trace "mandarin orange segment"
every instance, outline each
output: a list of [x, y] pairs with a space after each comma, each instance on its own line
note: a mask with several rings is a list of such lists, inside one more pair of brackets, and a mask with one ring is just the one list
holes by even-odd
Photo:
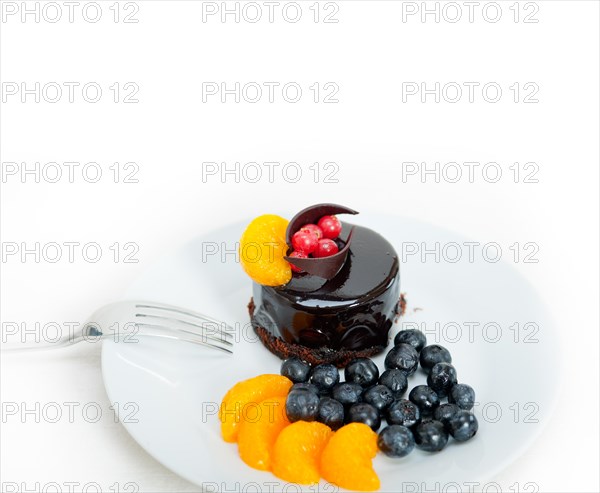
[[256, 218], [248, 225], [241, 238], [239, 251], [241, 264], [246, 273], [257, 283], [269, 286], [279, 286], [288, 283], [292, 276], [291, 267], [284, 257], [287, 253], [286, 232], [288, 220], [276, 215], [265, 214]]
[[276, 476], [285, 481], [303, 484], [311, 484], [318, 483], [320, 479], [319, 462], [322, 451], [333, 433], [330, 428], [323, 424], [318, 422], [297, 421], [283, 429], [277, 439], [273, 450], [272, 471]]
[[280, 375], [272, 374], [265, 374], [243, 381], [239, 382], [230, 389], [223, 398], [219, 411], [219, 418], [221, 422], [221, 432], [225, 441], [234, 442], [237, 440], [240, 422], [244, 417], [245, 414], [250, 414], [253, 407], [255, 408], [263, 400], [275, 397], [286, 397], [293, 382], [287, 378]]
[[270, 470], [273, 447], [278, 436], [283, 429], [290, 424], [285, 411], [286, 396], [263, 400], [254, 410], [248, 410], [240, 424], [238, 438], [238, 443], [240, 456], [245, 463], [251, 467], [261, 470]]
[[351, 423], [339, 429], [331, 438], [322, 453], [320, 465], [323, 478], [332, 483], [345, 489], [361, 491], [373, 491], [379, 489], [380, 481], [372, 466], [372, 460], [378, 451], [377, 442], [377, 434], [367, 425], [360, 423]]

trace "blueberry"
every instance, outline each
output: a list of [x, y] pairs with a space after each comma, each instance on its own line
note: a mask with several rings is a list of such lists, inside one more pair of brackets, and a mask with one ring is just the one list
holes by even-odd
[[448, 424], [449, 432], [456, 441], [463, 442], [472, 438], [478, 432], [478, 422], [475, 416], [470, 412], [465, 410], [461, 410], [450, 419]]
[[372, 405], [380, 411], [382, 411], [388, 407], [394, 400], [394, 396], [392, 392], [389, 388], [384, 385], [376, 385], [366, 390], [363, 396], [363, 400], [368, 403]]
[[344, 382], [336, 385], [332, 390], [331, 396], [342, 404], [345, 405], [351, 405], [359, 402], [362, 400], [363, 388], [359, 384], [350, 382]]
[[310, 378], [310, 382], [318, 387], [320, 392], [326, 392], [331, 390], [339, 381], [339, 373], [337, 368], [331, 364], [323, 364], [313, 367]]
[[364, 403], [358, 403], [351, 406], [348, 412], [347, 421], [350, 423], [356, 422], [368, 425], [373, 431], [377, 431], [381, 424], [381, 420], [379, 412], [375, 407], [370, 404], [362, 402]]
[[437, 407], [433, 414], [434, 420], [440, 421], [444, 426], [447, 431], [449, 431], [449, 421], [454, 415], [460, 411], [460, 409], [457, 405], [450, 403], [445, 403]]
[[386, 409], [385, 414], [386, 419], [389, 424], [395, 424], [407, 427], [411, 427], [420, 422], [421, 416], [420, 409], [413, 403], [406, 399], [397, 399]]
[[457, 384], [452, 387], [448, 396], [448, 400], [449, 402], [457, 405], [460, 409], [465, 410], [469, 410], [473, 408], [475, 401], [475, 392], [471, 386], [464, 384]]
[[457, 382], [457, 372], [454, 366], [449, 363], [440, 362], [433, 366], [427, 378], [427, 385], [437, 392], [440, 398], [446, 397], [451, 389]]
[[408, 376], [413, 374], [416, 370], [418, 366], [419, 356], [416, 350], [411, 345], [402, 343], [397, 345], [389, 351], [385, 359], [385, 368], [390, 369], [395, 368], [404, 371]]
[[303, 361], [296, 357], [292, 357], [287, 359], [282, 363], [280, 372], [282, 376], [289, 378], [292, 382], [296, 383], [303, 382], [307, 382], [309, 377], [310, 371], [311, 368], [309, 364]]
[[430, 416], [440, 404], [440, 400], [438, 394], [431, 388], [425, 385], [418, 385], [412, 389], [409, 395], [409, 400], [418, 406], [423, 416]]
[[315, 393], [315, 394], [319, 395], [319, 390], [317, 386], [313, 384], [309, 383], [301, 382], [295, 384], [290, 388], [290, 392], [294, 390], [303, 389], [308, 390]]
[[447, 363], [451, 363], [452, 359], [449, 351], [445, 348], [439, 345], [431, 345], [423, 348], [420, 354], [420, 363], [422, 368], [427, 372], [432, 369], [435, 364], [443, 362]]
[[297, 389], [289, 393], [286, 400], [286, 413], [290, 422], [295, 422], [300, 420], [307, 421], [315, 421], [320, 400], [319, 396], [307, 389]]
[[344, 406], [336, 400], [329, 397], [322, 397], [319, 403], [316, 420], [328, 426], [334, 431], [340, 428], [344, 423]]
[[448, 439], [448, 435], [441, 422], [433, 420], [425, 420], [416, 426], [414, 430], [414, 437], [417, 447], [425, 451], [432, 452], [441, 451], [446, 446]]
[[406, 392], [408, 385], [407, 377], [405, 373], [398, 369], [395, 368], [384, 371], [381, 375], [379, 379], [379, 384], [385, 385], [387, 387], [391, 390], [395, 398], [399, 398]]
[[373, 361], [368, 358], [358, 358], [351, 361], [345, 368], [345, 380], [348, 382], [353, 382], [365, 387], [369, 387], [375, 384], [379, 377], [379, 370]]
[[426, 337], [422, 331], [414, 329], [409, 329], [400, 331], [395, 337], [394, 341], [394, 345], [398, 345], [402, 343], [408, 344], [412, 346], [418, 353], [426, 346]]
[[404, 457], [414, 450], [415, 442], [412, 432], [406, 427], [399, 425], [386, 426], [379, 434], [377, 443], [380, 450], [389, 457]]

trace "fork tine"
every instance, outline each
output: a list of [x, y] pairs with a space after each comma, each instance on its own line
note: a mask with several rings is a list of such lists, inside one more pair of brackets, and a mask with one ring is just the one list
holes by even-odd
[[136, 308], [141, 308], [154, 309], [168, 311], [184, 315], [204, 321], [209, 322], [215, 323], [224, 326], [233, 333], [234, 329], [226, 323], [205, 315], [182, 308], [158, 303], [152, 305], [148, 304], [135, 304]]
[[[180, 330], [175, 330], [172, 328], [160, 325], [140, 323], [136, 323], [135, 326], [141, 329], [150, 329], [149, 333], [144, 334], [144, 331], [140, 331], [140, 335], [145, 335], [189, 342], [221, 350], [232, 355], [232, 350], [220, 345], [209, 342], [206, 337], [190, 331]], [[190, 335], [192, 337], [182, 337], [175, 334], [178, 332], [182, 332]], [[219, 342], [225, 342], [223, 341], [216, 340]]]
[[[135, 316], [140, 317], [153, 318], [166, 321], [175, 322], [205, 330], [213, 327], [202, 324], [198, 324], [179, 319], [160, 316], [158, 315], [136, 313]], [[230, 333], [217, 328], [215, 332], [225, 337], [229, 338], [233, 338], [233, 334]], [[225, 340], [214, 338], [217, 340], [230, 344], [232, 344]], [[194, 334], [198, 334], [198, 332], [188, 331]], [[219, 323], [228, 327], [224, 322]], [[208, 334], [204, 336], [211, 338]], [[177, 329], [179, 330], [186, 331], [183, 329]]]
[[[204, 340], [208, 339], [228, 346], [234, 346], [230, 341], [207, 334], [197, 332], [178, 327], [174, 325], [164, 325], [148, 323], [140, 322], [136, 322], [136, 325], [139, 325], [158, 329], [162, 329], [174, 332], [189, 334], [200, 338]], [[165, 320], [170, 321], [170, 318]]]

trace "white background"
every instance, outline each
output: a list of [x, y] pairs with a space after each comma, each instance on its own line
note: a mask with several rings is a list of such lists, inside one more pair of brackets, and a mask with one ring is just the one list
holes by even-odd
[[[2, 19], [0, 66], [3, 88], [1, 125], [2, 195], [1, 230], [3, 249], [55, 242], [99, 243], [103, 257], [96, 263], [87, 262], [76, 245], [73, 263], [65, 257], [55, 263], [18, 253], [2, 259], [2, 324], [83, 321], [96, 307], [116, 299], [142, 270], [171, 249], [221, 224], [268, 212], [279, 213], [323, 201], [343, 203], [359, 210], [386, 211], [446, 226], [482, 243], [496, 241], [506, 249], [506, 256], [539, 291], [559, 326], [562, 361], [539, 362], [564, 368], [560, 400], [553, 418], [532, 449], [493, 480], [506, 489], [532, 482], [542, 491], [598, 491], [598, 122], [599, 4], [594, 1], [539, 1], [498, 3], [502, 17], [491, 23], [497, 12], [482, 1], [470, 23], [468, 6], [458, 1], [463, 18], [453, 23], [456, 12], [440, 2], [441, 17], [402, 16], [419, 3], [386, 1], [337, 1], [334, 6], [319, 5], [320, 19], [315, 24], [313, 2], [301, 3], [302, 19], [288, 23], [276, 7], [272, 24], [263, 3], [263, 18], [255, 23], [212, 15], [203, 22], [201, 1], [138, 1], [133, 5], [99, 2], [102, 18], [93, 24], [82, 16], [83, 1], [69, 23], [67, 6], [61, 1], [62, 19], [52, 24], [56, 11], [39, 2], [40, 22], [30, 13], [22, 23], [21, 12]], [[152, 460], [113, 419], [101, 381], [98, 352], [87, 346], [59, 352], [2, 358], [2, 402], [30, 406], [52, 402], [98, 403], [104, 415], [96, 425], [83, 420], [35, 423], [35, 416], [2, 416], [1, 481], [32, 489], [49, 483], [98, 483], [105, 491], [132, 481], [144, 492], [197, 490]], [[255, 176], [247, 162], [299, 163], [303, 176], [294, 184], [277, 170], [271, 184], [265, 166], [262, 179], [253, 184], [234, 174], [203, 176], [203, 162], [225, 162]], [[202, 95], [204, 82], [235, 84], [279, 82], [272, 104], [265, 90], [259, 103]], [[472, 184], [465, 172], [457, 184], [429, 175], [403, 175], [403, 162], [429, 163], [479, 162]], [[464, 91], [459, 102], [402, 95], [405, 82], [461, 85]], [[72, 104], [65, 85], [61, 101], [49, 103], [56, 93], [25, 96], [7, 94], [24, 81], [28, 88], [49, 83], [79, 82]], [[36, 161], [52, 180], [55, 172], [44, 163], [80, 162], [71, 184], [65, 167], [57, 184], [21, 173], [24, 163], [34, 170]], [[516, 242], [538, 244], [537, 263], [514, 262], [506, 248]], [[136, 183], [115, 182], [111, 164], [137, 162]], [[537, 163], [536, 183], [526, 183], [508, 167], [514, 164]], [[309, 167], [314, 163], [336, 162], [335, 183], [327, 183]], [[104, 174], [96, 184], [88, 182], [79, 170], [88, 162], [98, 162]], [[285, 102], [279, 88], [292, 81], [304, 90], [298, 103]], [[97, 104], [84, 101], [80, 88], [93, 81], [104, 91]], [[497, 103], [486, 102], [480, 88], [489, 82], [501, 86], [502, 95]], [[503, 176], [496, 182], [480, 171], [485, 163], [498, 162]], [[337, 84], [337, 103], [323, 103], [325, 83]], [[129, 81], [138, 85], [137, 103], [123, 103]], [[137, 244], [136, 263], [124, 263], [127, 242]], [[3, 13], [23, 8], [22, 2], [3, 2]], [[317, 104], [310, 88], [316, 81], [322, 89]], [[465, 82], [479, 83], [470, 102]], [[136, 23], [122, 22], [137, 5]], [[336, 23], [322, 22], [337, 5]], [[117, 81], [121, 89], [117, 104], [110, 88]], [[537, 86], [536, 103], [522, 100]], [[511, 87], [521, 87], [517, 103]], [[455, 168], [444, 168], [452, 180]], [[113, 258], [117, 241], [120, 259]]]

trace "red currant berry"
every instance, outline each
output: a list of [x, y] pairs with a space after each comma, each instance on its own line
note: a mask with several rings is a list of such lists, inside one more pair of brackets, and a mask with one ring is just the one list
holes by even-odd
[[302, 227], [299, 231], [311, 233], [316, 235], [319, 240], [323, 238], [323, 232], [320, 227], [314, 224], [307, 224]]
[[[293, 251], [287, 256], [294, 258], [308, 258], [308, 256], [306, 253], [299, 251]], [[290, 263], [291, 264], [289, 264], [293, 272], [298, 273], [304, 272], [300, 268]]]
[[329, 239], [322, 239], [318, 241], [318, 245], [316, 249], [313, 253], [313, 257], [318, 258], [327, 257], [338, 253], [339, 249], [337, 245], [333, 240]]
[[317, 247], [318, 241], [317, 235], [310, 233], [299, 231], [292, 236], [292, 246], [295, 251], [300, 251], [309, 254], [313, 252]]
[[333, 239], [337, 238], [342, 230], [342, 226], [339, 220], [336, 216], [329, 215], [321, 217], [318, 222], [318, 227], [320, 227], [323, 233], [323, 238]]

